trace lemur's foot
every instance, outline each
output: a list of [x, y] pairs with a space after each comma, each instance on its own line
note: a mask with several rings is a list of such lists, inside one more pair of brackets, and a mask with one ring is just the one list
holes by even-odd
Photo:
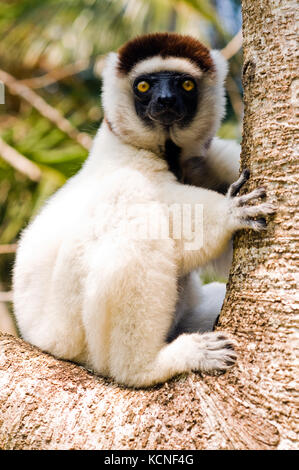
[[253, 201], [257, 199], [266, 197], [266, 192], [264, 187], [258, 188], [243, 196], [237, 196], [238, 192], [248, 179], [250, 174], [249, 170], [245, 169], [237, 181], [230, 186], [227, 193], [227, 197], [230, 202], [231, 206], [230, 212], [233, 217], [233, 223], [237, 229], [246, 228], [250, 228], [257, 231], [263, 230], [267, 227], [265, 216], [275, 213], [276, 208], [274, 204], [265, 202], [254, 205], [249, 205], [248, 202]]
[[220, 372], [224, 372], [233, 366], [237, 358], [237, 355], [234, 349], [235, 343], [221, 332], [213, 333], [195, 334], [188, 335], [192, 342], [193, 356], [191, 369], [211, 373]]

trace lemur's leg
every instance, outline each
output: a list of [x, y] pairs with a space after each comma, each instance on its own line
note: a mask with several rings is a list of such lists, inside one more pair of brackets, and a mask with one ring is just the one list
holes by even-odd
[[225, 139], [214, 137], [209, 148], [207, 152], [207, 160], [212, 172], [217, 176], [219, 180], [229, 185], [238, 179], [239, 175], [240, 167], [240, 154], [241, 148], [239, 144], [233, 140]]
[[226, 287], [224, 283], [214, 282], [204, 285], [203, 286], [197, 272], [193, 272], [179, 280], [179, 285], [178, 292], [179, 298], [177, 302], [174, 318], [169, 332], [167, 336], [167, 341], [170, 342], [182, 333], [191, 333], [198, 332], [202, 333], [212, 331], [220, 313], [226, 291]]
[[205, 156], [200, 155], [200, 148], [197, 156], [194, 148], [194, 154], [189, 157], [185, 155], [182, 170], [185, 183], [194, 185], [200, 187], [214, 190], [223, 194], [225, 194], [230, 184], [237, 180], [239, 174], [240, 160], [240, 145], [234, 141], [222, 139], [217, 137], [213, 138]]
[[[109, 242], [109, 250], [104, 247], [97, 254], [93, 254], [86, 286], [84, 313], [84, 324], [89, 359], [87, 363], [89, 367], [102, 374], [112, 376], [117, 382], [136, 387], [149, 386], [166, 380], [177, 374], [193, 370], [214, 371], [224, 371], [235, 363], [236, 355], [233, 348], [233, 342], [222, 334], [216, 333], [182, 335], [168, 345], [165, 340], [172, 321], [177, 295], [177, 267], [173, 261], [175, 248], [172, 240], [164, 241], [127, 243], [122, 246]], [[109, 251], [109, 260], [106, 258]]]

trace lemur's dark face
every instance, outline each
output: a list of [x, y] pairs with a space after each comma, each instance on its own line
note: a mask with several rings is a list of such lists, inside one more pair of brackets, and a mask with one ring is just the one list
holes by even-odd
[[157, 123], [167, 128], [171, 127], [174, 123], [182, 127], [186, 126], [193, 118], [197, 111], [198, 95], [198, 86], [196, 81], [192, 76], [183, 73], [168, 71], [163, 71], [154, 73], [141, 75], [136, 78], [133, 85], [135, 108], [138, 115], [146, 124], [152, 126]]

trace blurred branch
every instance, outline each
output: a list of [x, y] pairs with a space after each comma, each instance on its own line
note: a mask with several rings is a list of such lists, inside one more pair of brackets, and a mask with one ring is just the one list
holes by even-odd
[[239, 31], [226, 46], [226, 47], [221, 50], [222, 55], [228, 60], [229, 59], [239, 51], [239, 50], [242, 46], [243, 39], [242, 38], [242, 30], [240, 29]]
[[[18, 335], [13, 319], [13, 318], [4, 302], [0, 301], [0, 332], [3, 333], [7, 333], [15, 336], [19, 336]], [[2, 294], [7, 294], [6, 292], [0, 292], [0, 300]], [[2, 284], [0, 282], [0, 288], [2, 288]]]
[[0, 137], [0, 155], [3, 159], [17, 170], [24, 174], [34, 181], [39, 181], [41, 177], [41, 171], [39, 167], [17, 151], [9, 145]]
[[32, 89], [41, 88], [48, 86], [70, 76], [77, 74], [82, 71], [86, 70], [89, 65], [89, 60], [80, 60], [72, 64], [69, 64], [62, 68], [54, 69], [47, 73], [41, 76], [22, 80], [19, 81], [19, 83], [28, 87]]
[[2, 254], [15, 253], [17, 248], [17, 244], [0, 244], [0, 254]]
[[57, 110], [51, 106], [42, 98], [27, 86], [21, 83], [8, 73], [0, 69], [0, 80], [5, 84], [12, 94], [18, 95], [29, 103], [33, 107], [39, 111], [41, 115], [42, 115], [56, 125], [60, 130], [66, 134], [72, 139], [78, 142], [82, 146], [88, 150], [90, 149], [92, 142], [91, 137], [87, 134], [79, 131]]
[[13, 335], [17, 337], [18, 335], [14, 323], [10, 314], [5, 304], [6, 303], [1, 302], [0, 305], [0, 332]]
[[1, 292], [0, 290], [0, 302], [11, 302], [13, 299], [13, 292], [11, 291], [5, 292]]

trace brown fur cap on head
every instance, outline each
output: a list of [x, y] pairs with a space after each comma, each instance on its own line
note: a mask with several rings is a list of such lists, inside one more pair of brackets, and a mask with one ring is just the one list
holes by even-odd
[[214, 70], [214, 64], [209, 51], [202, 43], [195, 38], [187, 35], [182, 35], [174, 33], [153, 33], [148, 35], [139, 36], [129, 41], [120, 48], [118, 52], [119, 60], [118, 71], [123, 74], [128, 74], [138, 62], [145, 60], [158, 55], [163, 58], [172, 57], [188, 59], [203, 71], [206, 72]]

